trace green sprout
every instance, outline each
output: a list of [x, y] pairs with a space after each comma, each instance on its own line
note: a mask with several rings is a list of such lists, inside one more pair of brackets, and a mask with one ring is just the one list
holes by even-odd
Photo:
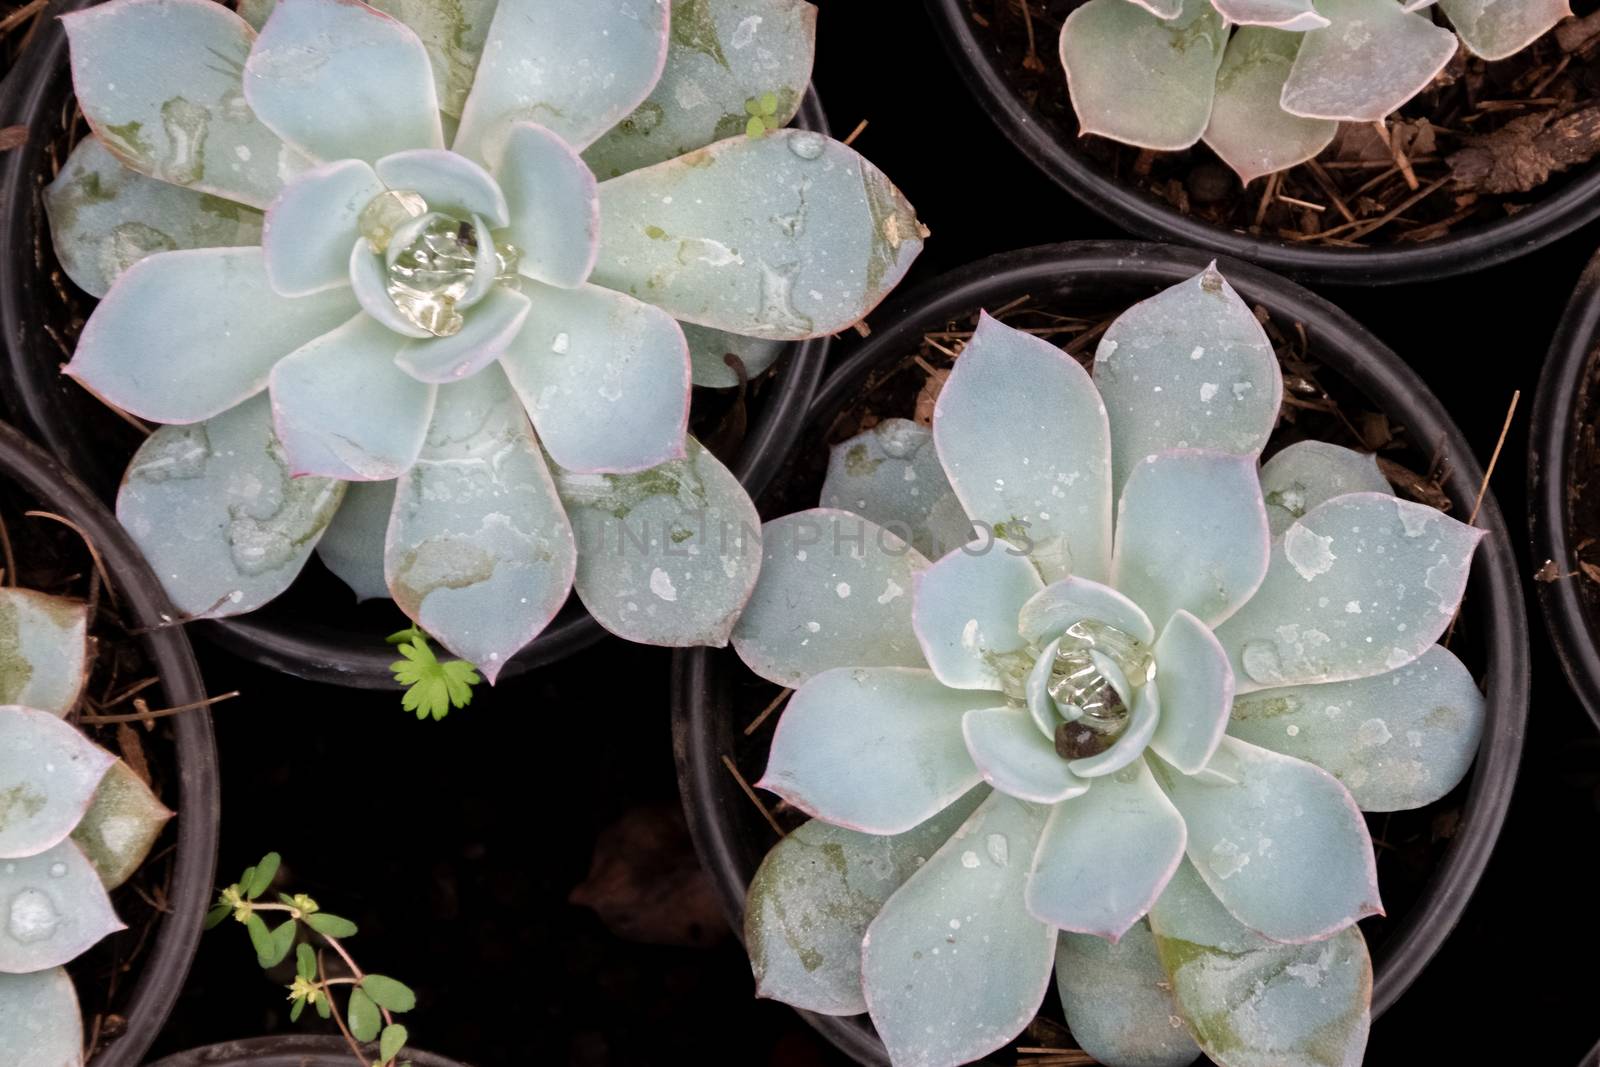
[[462, 660], [439, 661], [430, 646], [427, 637], [419, 628], [413, 626], [389, 636], [387, 640], [404, 658], [391, 664], [396, 682], [406, 689], [401, 704], [406, 710], [414, 712], [420, 721], [431, 715], [434, 720], [442, 720], [452, 708], [465, 708], [472, 700], [472, 687], [481, 681], [481, 677], [470, 664]]
[[[245, 926], [261, 968], [276, 967], [295, 951], [295, 975], [288, 985], [291, 1021], [297, 1021], [308, 1004], [323, 1019], [334, 1019], [362, 1067], [413, 1067], [409, 1061], [397, 1061], [409, 1038], [407, 1028], [393, 1018], [415, 1008], [415, 995], [409, 987], [391, 977], [363, 972], [342, 942], [358, 932], [354, 922], [324, 911], [307, 895], [277, 893], [277, 904], [260, 900], [278, 874], [281, 858], [274, 851], [244, 873], [238, 881], [220, 890], [217, 901], [206, 917], [206, 929], [214, 928], [230, 916]], [[269, 927], [262, 913], [285, 913], [288, 918], [275, 928]], [[333, 993], [339, 987], [347, 990], [342, 1013]], [[363, 1045], [377, 1041], [378, 1059], [370, 1059]], [[334, 974], [329, 974], [328, 950], [334, 954]]]
[[746, 133], [751, 138], [760, 138], [772, 131], [780, 128], [781, 124], [776, 118], [779, 102], [775, 93], [766, 92], [757, 97], [748, 98], [745, 104], [745, 110], [749, 117], [746, 127]]

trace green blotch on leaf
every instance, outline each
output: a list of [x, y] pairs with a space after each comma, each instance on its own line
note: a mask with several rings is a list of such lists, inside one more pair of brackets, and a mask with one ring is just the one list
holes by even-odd
[[[33, 666], [20, 652], [19, 614], [15, 604], [0, 601], [0, 703], [13, 704], [32, 678]], [[0, 824], [4, 818], [4, 808], [0, 806]]]
[[652, 240], [665, 240], [668, 236], [667, 232], [658, 226], [652, 225], [646, 225], [643, 232]]
[[123, 124], [102, 126], [97, 133], [103, 142], [117, 154], [127, 159], [148, 160], [151, 155], [150, 145], [142, 136], [143, 124], [136, 119]]
[[673, 44], [708, 56], [725, 69], [730, 69], [717, 29], [711, 3], [707, 0], [675, 0], [672, 6], [670, 24]]
[[845, 465], [846, 473], [851, 476], [863, 477], [872, 475], [882, 463], [882, 459], [871, 458], [868, 447], [864, 444], [857, 444], [848, 449], [845, 456]]

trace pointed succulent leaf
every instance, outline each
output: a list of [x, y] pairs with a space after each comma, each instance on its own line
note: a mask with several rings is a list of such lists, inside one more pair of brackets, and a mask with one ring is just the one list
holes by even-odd
[[1282, 378], [1274, 351], [1255, 315], [1214, 266], [1129, 308], [1112, 323], [1097, 347], [1093, 377], [1109, 414], [1116, 485], [1119, 493], [1134, 467], [1148, 456], [1177, 448], [1213, 450], [1254, 457], [1260, 453], [1276, 421], [1282, 394]]
[[83, 602], [11, 587], [0, 589], [0, 705], [21, 705], [62, 717], [76, 705], [87, 677], [87, 607]]
[[43, 195], [56, 256], [72, 281], [91, 296], [103, 298], [121, 272], [152, 253], [179, 249], [259, 245], [263, 220], [262, 212], [230, 200], [149, 177], [122, 164], [95, 136], [80, 141]]
[[395, 190], [407, 190], [419, 193], [430, 209], [449, 213], [459, 218], [480, 216], [495, 230], [506, 227], [511, 220], [507, 197], [489, 172], [466, 157], [440, 149], [408, 149], [378, 159], [374, 169], [385, 187]]
[[739, 613], [754, 589], [762, 555], [759, 515], [739, 481], [709, 451], [689, 437], [687, 456], [635, 474], [578, 474], [556, 470], [557, 487], [576, 534], [579, 549], [575, 589], [586, 608], [601, 625], [631, 641], [678, 647], [694, 645], [725, 646]]
[[993, 701], [993, 695], [948, 689], [928, 671], [910, 668], [836, 668], [816, 676], [796, 690], [781, 717], [772, 742], [768, 765], [758, 787], [776, 793], [809, 815], [864, 833], [896, 834], [911, 830], [978, 784], [980, 775], [964, 745], [961, 722], [964, 713]]
[[1318, 11], [1330, 20], [1330, 26], [1307, 33], [1282, 90], [1281, 106], [1293, 115], [1342, 121], [1378, 122], [1425, 88], [1454, 55], [1458, 46], [1455, 35], [1423, 14], [1414, 13], [1392, 0], [1318, 0]]
[[1306, 762], [1286, 756], [1225, 736], [1201, 780], [1164, 767], [1161, 781], [1188, 826], [1187, 855], [1213, 893], [1239, 921], [1271, 940], [1293, 943], [1321, 940], [1368, 915], [1381, 914], [1372, 842], [1361, 814], [1347, 790], [1327, 772]]
[[267, 276], [275, 292], [281, 297], [298, 297], [349, 285], [350, 247], [358, 238], [358, 218], [370, 201], [385, 190], [371, 166], [361, 160], [345, 159], [312, 168], [289, 183], [267, 209], [261, 241]]
[[397, 334], [416, 339], [429, 339], [432, 335], [403, 314], [388, 292], [388, 278], [384, 256], [374, 252], [366, 239], [352, 243], [348, 265], [352, 295], [364, 312]]
[[739, 335], [687, 323], [680, 323], [689, 349], [693, 385], [712, 388], [731, 388], [740, 384], [739, 376], [726, 360], [729, 355], [736, 357], [742, 366], [746, 380], [756, 379], [776, 362], [788, 347], [785, 342]]
[[0, 1048], [8, 1049], [12, 1067], [77, 1067], [83, 1060], [82, 1015], [72, 980], [63, 968], [57, 967], [22, 974], [0, 973]]
[[72, 960], [107, 935], [124, 927], [116, 916], [98, 874], [75, 842], [64, 840], [40, 853], [0, 862], [0, 901], [6, 902], [6, 923], [0, 927], [0, 973], [19, 974], [59, 966]]
[[280, 188], [284, 177], [305, 164], [303, 158], [256, 118], [244, 101], [242, 79], [255, 34], [246, 22], [223, 5], [204, 0], [127, 0], [61, 15], [68, 35], [76, 98], [92, 129], [111, 153], [135, 170], [160, 180], [264, 209]]
[[1098, 778], [1084, 795], [1054, 806], [1044, 828], [1025, 894], [1028, 910], [1037, 920], [1068, 931], [1118, 940], [1145, 915], [1183, 858], [1186, 833], [1183, 818], [1158, 786], [1144, 760], [1135, 760], [1117, 773]]
[[758, 675], [785, 686], [795, 686], [833, 667], [922, 667], [926, 665], [912, 625], [912, 591], [915, 574], [928, 566], [928, 561], [895, 534], [855, 515], [824, 508], [800, 512], [768, 522], [762, 528], [762, 564], [757, 585], [733, 632], [732, 641], [742, 660]]
[[1462, 41], [1473, 54], [1490, 61], [1506, 58], [1520, 51], [1572, 13], [1568, 0], [1439, 0], [1439, 4]]
[[1099, 778], [1116, 773], [1137, 760], [1147, 748], [1160, 721], [1159, 687], [1155, 680], [1151, 680], [1138, 690], [1134, 697], [1128, 723], [1124, 731], [1111, 746], [1098, 754], [1068, 761], [1068, 769], [1081, 778]]
[[350, 483], [337, 512], [316, 547], [321, 561], [354, 592], [358, 601], [390, 597], [383, 570], [384, 547], [395, 495], [395, 481]]
[[1390, 811], [1417, 808], [1437, 800], [1456, 786], [1468, 771], [1482, 735], [1484, 698], [1466, 667], [1449, 650], [1434, 644], [1415, 660], [1395, 671], [1353, 681], [1262, 690], [1240, 698], [1233, 705], [1228, 734], [1259, 746], [1316, 764], [1343, 782], [1363, 811]]
[[1160, 628], [1179, 610], [1188, 611], [1209, 627], [1218, 624], [1254, 594], [1266, 572], [1272, 544], [1253, 456], [1189, 450], [1160, 453], [1134, 465], [1122, 490], [1117, 518], [1111, 583], [1140, 605]]
[[1022, 901], [1033, 855], [1048, 809], [992, 792], [952, 837], [890, 897], [868, 929], [863, 946], [863, 987], [872, 1020], [894, 1063], [949, 1067], [975, 1060], [1009, 1042], [1033, 1019], [1047, 989], [1054, 955], [1057, 931], [1029, 915]]
[[670, 42], [662, 75], [647, 99], [585, 152], [585, 159], [598, 175], [608, 178], [683, 155], [716, 141], [743, 133], [747, 122], [746, 101], [771, 94], [775, 108], [766, 118], [773, 128], [786, 125], [798, 110], [809, 82], [815, 45], [817, 8], [802, 0], [676, 0], [672, 5]]
[[1040, 644], [1059, 636], [1072, 624], [1088, 619], [1105, 623], [1121, 630], [1136, 640], [1148, 645], [1155, 641], [1157, 631], [1144, 611], [1127, 596], [1108, 586], [1083, 578], [1072, 576], [1053, 582], [1024, 604], [1019, 614], [1018, 627], [1022, 637], [1032, 644]]
[[506, 375], [537, 428], [541, 444], [558, 466], [583, 473], [632, 473], [645, 471], [684, 456], [690, 396], [690, 372], [686, 342], [676, 322], [663, 312], [624, 294], [588, 285], [573, 290], [533, 284], [526, 288], [531, 305], [526, 322], [500, 359]]
[[1215, 79], [1227, 40], [1226, 22], [1209, 0], [1182, 0], [1178, 13], [1168, 18], [1129, 0], [1090, 0], [1073, 10], [1062, 27], [1059, 50], [1068, 81], [1068, 90], [1083, 133], [1096, 134], [1149, 149], [1176, 150], [1192, 146], [1205, 131], [1212, 104]]
[[1312, 0], [1213, 0], [1214, 6], [1228, 23], [1233, 26], [1274, 28], [1285, 31], [1302, 32], [1329, 26], [1329, 20], [1318, 13]]
[[941, 682], [954, 688], [1001, 690], [1006, 657], [1026, 647], [1016, 624], [1021, 607], [1045, 587], [1033, 565], [1021, 550], [1002, 540], [985, 538], [948, 554], [917, 575], [913, 596], [913, 624], [925, 658]]
[[934, 413], [933, 436], [942, 465], [967, 514], [1026, 550], [1048, 582], [1073, 574], [1097, 581], [1106, 578], [1111, 552], [1111, 444], [1105, 406], [1085, 370], [1072, 358], [1046, 341], [1008, 327], [984, 314], [943, 387]]
[[329, 3], [324, 0], [279, 0], [250, 52], [244, 71], [244, 91], [251, 110], [278, 135], [311, 158], [324, 161], [360, 159], [371, 163], [400, 150], [445, 147], [431, 69], [423, 44], [408, 27], [362, 3]]
[[1437, 640], [1457, 610], [1465, 588], [1472, 556], [1484, 533], [1424, 505], [1377, 493], [1351, 493], [1328, 500], [1291, 525], [1273, 548], [1267, 575], [1255, 596], [1215, 631], [1233, 663], [1238, 690], [1363, 678], [1396, 668], [1416, 658]]
[[521, 251], [517, 270], [534, 280], [565, 289], [581, 285], [593, 271], [599, 251], [600, 207], [596, 179], [582, 159], [550, 129], [525, 121], [514, 124], [507, 133], [505, 147], [495, 171], [510, 207], [511, 221], [505, 238]]
[[273, 433], [270, 405], [262, 395], [198, 425], [158, 427], [133, 456], [117, 499], [117, 517], [141, 548], [175, 606], [185, 615], [207, 617], [233, 615], [253, 610], [285, 590], [299, 572], [338, 507], [345, 483], [314, 477], [295, 478], [280, 442]]
[[538, 122], [579, 151], [627, 116], [645, 99], [661, 75], [667, 50], [669, 5], [661, 0], [618, 0], [600, 5], [587, 0], [500, 0], [491, 21], [472, 89], [463, 106], [453, 150], [492, 165], [498, 163], [511, 127], [517, 122]]
[[461, 329], [453, 335], [415, 339], [401, 344], [394, 361], [400, 369], [419, 381], [442, 384], [469, 377], [503, 356], [524, 327], [532, 305], [528, 295], [498, 284], [465, 317]]
[[54, 846], [68, 836], [87, 810], [96, 788], [116, 757], [88, 740], [81, 731], [50, 712], [13, 705], [0, 706], [0, 860], [31, 856]]
[[95, 869], [107, 890], [115, 889], [126, 881], [142, 863], [173, 813], [163, 805], [141, 778], [122, 761], [115, 761], [101, 780], [87, 811], [71, 835]]
[[[1301, 31], [1246, 25], [1233, 33], [1217, 75], [1215, 99], [1203, 140], [1246, 184], [1263, 175], [1284, 170], [1318, 156], [1331, 142], [1339, 126], [1334, 120], [1299, 117], [1284, 110], [1280, 104], [1283, 87], [1303, 38]], [[1277, 3], [1247, 5], [1275, 9]], [[1307, 4], [1303, 9], [1318, 18]]]
[[193, 423], [219, 415], [265, 388], [272, 366], [291, 351], [347, 321], [357, 309], [347, 289], [333, 290], [293, 301], [276, 295], [268, 279], [262, 248], [218, 248], [165, 252], [145, 258], [127, 270], [90, 316], [66, 371], [99, 397], [139, 417], [162, 423]]
[[745, 904], [744, 939], [749, 950], [758, 993], [802, 1009], [837, 1016], [865, 1013], [861, 976], [861, 945], [866, 929], [891, 894], [936, 852], [989, 792], [979, 786], [912, 830], [893, 836], [868, 835], [812, 819], [791, 832], [768, 853], [751, 882]]
[[1210, 630], [1198, 618], [1180, 609], [1167, 624], [1153, 650], [1162, 692], [1161, 718], [1150, 743], [1155, 753], [1182, 773], [1194, 774], [1206, 766], [1226, 729], [1234, 691], [1234, 678], [1227, 654]]
[[1003, 706], [977, 709], [967, 712], [962, 721], [963, 735], [970, 757], [986, 782], [1007, 795], [1037, 803], [1054, 804], [1079, 796], [1089, 790], [1089, 783], [1071, 773], [1065, 761], [1056, 753], [1052, 738], [1046, 737], [1037, 726], [1032, 715], [1020, 707]]
[[1370, 1020], [1371, 962], [1360, 928], [1349, 927], [1328, 940], [1306, 944], [1274, 944], [1240, 925], [1219, 903], [1190, 865], [1182, 866], [1151, 913], [1156, 948], [1178, 1012], [1201, 1048], [1217, 1062], [1232, 1067], [1325, 1067], [1360, 1063], [1364, 1052]]
[[821, 505], [852, 512], [896, 533], [928, 558], [936, 559], [972, 541], [973, 527], [950, 486], [928, 429], [907, 419], [889, 418], [832, 448], [828, 470], [820, 498]]
[[1134, 924], [1118, 942], [1096, 936], [1063, 931], [1056, 950], [1056, 982], [1063, 1010], [1074, 1039], [1096, 1062], [1133, 1067], [1185, 1067], [1199, 1057], [1200, 1050], [1178, 1016], [1170, 985], [1158, 955], [1154, 938], [1145, 922]]
[[862, 319], [898, 282], [922, 247], [923, 231], [909, 203], [878, 169], [847, 146], [813, 131], [780, 130], [758, 139], [734, 137], [682, 157], [615, 178], [600, 184], [601, 236], [599, 259], [592, 280], [659, 306], [678, 319], [741, 334], [777, 339], [798, 339], [835, 333]]
[[360, 312], [343, 325], [297, 349], [276, 364], [270, 375], [270, 394], [276, 435], [283, 447], [293, 477], [311, 475], [348, 481], [378, 481], [395, 479], [412, 465], [420, 451], [435, 401], [436, 386], [418, 381], [395, 365], [395, 356], [405, 340]]
[[1278, 538], [1295, 522], [1309, 511], [1335, 496], [1356, 492], [1372, 492], [1393, 495], [1393, 490], [1378, 466], [1376, 456], [1320, 441], [1309, 440], [1293, 444], [1281, 450], [1261, 466], [1260, 477], [1269, 523], [1274, 538]]
[[491, 683], [508, 659], [544, 629], [570, 593], [577, 556], [573, 535], [524, 412], [502, 375], [492, 369], [441, 389], [427, 438], [417, 462], [399, 480], [385, 551], [385, 573], [396, 603], [426, 632], [482, 670]]
[[372, 6], [407, 25], [423, 43], [433, 69], [436, 94], [440, 109], [445, 115], [459, 117], [471, 87], [496, 4], [494, 0], [375, 0]]

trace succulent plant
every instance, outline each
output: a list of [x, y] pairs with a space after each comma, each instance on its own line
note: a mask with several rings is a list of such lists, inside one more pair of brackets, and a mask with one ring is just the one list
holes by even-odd
[[635, 640], [669, 644], [724, 643], [760, 560], [738, 531], [758, 525], [748, 497], [729, 472], [686, 433], [691, 381], [730, 385], [729, 351], [757, 373], [791, 340], [833, 333], [858, 320], [897, 282], [925, 235], [899, 191], [853, 150], [814, 131], [778, 129], [796, 113], [809, 79], [816, 10], [800, 0], [441, 0], [289, 0], [245, 5], [246, 18], [211, 0], [116, 0], [66, 17], [77, 98], [91, 129], [46, 195], [57, 253], [72, 279], [100, 301], [66, 371], [111, 405], [160, 424], [129, 465], [117, 510], [182, 610], [193, 617], [247, 613], [285, 590], [314, 551], [363, 598], [390, 596], [419, 626], [492, 677], [547, 624], [573, 588], [603, 626]]
[[14, 588], [0, 589], [0, 921], [0, 1045], [9, 1067], [57, 1067], [82, 1061], [83, 1025], [75, 990], [63, 966], [113, 931], [123, 928], [107, 894], [134, 874], [171, 814], [127, 764], [91, 741], [64, 718], [78, 705], [87, 675], [87, 608], [81, 602]]
[[1088, 0], [1069, 15], [1060, 36], [1060, 53], [1081, 130], [1152, 150], [1179, 150], [1202, 140], [1245, 181], [1311, 160], [1330, 143], [1340, 122], [1378, 122], [1426, 88], [1456, 54], [1458, 45], [1489, 61], [1517, 53], [1571, 13], [1567, 0], [1437, 0], [1455, 32], [1437, 25], [1427, 10], [1432, 0], [1164, 0]]
[[[1381, 912], [1373, 849], [1361, 812], [1418, 807], [1445, 795], [1466, 773], [1481, 734], [1484, 701], [1466, 667], [1437, 641], [1456, 612], [1481, 531], [1391, 492], [1372, 456], [1317, 442], [1288, 446], [1257, 467], [1279, 411], [1283, 383], [1273, 350], [1252, 311], [1213, 268], [1128, 309], [1105, 330], [1090, 373], [1053, 345], [984, 316], [942, 388], [928, 429], [900, 420], [838, 445], [822, 496], [840, 505], [778, 518], [765, 527], [763, 573], [732, 640], [751, 670], [794, 691], [778, 724], [761, 786], [812, 817], [771, 850], [749, 888], [745, 934], [761, 994], [829, 1015], [869, 1012], [895, 1064], [930, 1067], [974, 1060], [1013, 1039], [1036, 1014], [1054, 968], [1068, 1023], [1085, 1050], [1112, 1067], [1185, 1064], [1203, 1051], [1227, 1066], [1357, 1062], [1368, 1027], [1371, 966], [1357, 920]], [[958, 545], [931, 564], [916, 546]]]

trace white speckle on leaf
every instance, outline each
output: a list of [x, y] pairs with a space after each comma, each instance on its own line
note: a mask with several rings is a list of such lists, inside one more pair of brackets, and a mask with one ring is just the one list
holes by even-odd
[[877, 597], [877, 601], [880, 605], [887, 604], [904, 594], [904, 589], [892, 579], [888, 579], [883, 593]]
[[653, 570], [649, 579], [649, 585], [652, 592], [659, 598], [665, 601], [672, 602], [677, 599], [677, 592], [669, 575], [662, 569], [658, 567]]
[[1303, 524], [1296, 523], [1285, 533], [1283, 545], [1285, 557], [1303, 579], [1309, 581], [1330, 570], [1337, 557], [1331, 550], [1332, 537], [1319, 535]]
[[1361, 606], [1359, 600], [1350, 600], [1345, 606], [1345, 612], [1349, 614], [1361, 614]]
[[1385, 721], [1378, 718], [1372, 718], [1361, 723], [1356, 732], [1355, 739], [1358, 745], [1362, 747], [1373, 747], [1385, 744], [1391, 739], [1392, 735]]
[[1207, 382], [1202, 384], [1200, 388], [1200, 398], [1202, 402], [1209, 403], [1215, 396], [1219, 387], [1216, 383], [1211, 383]]
[[839, 582], [835, 587], [836, 595], [841, 599], [848, 598], [851, 593], [851, 586], [846, 582]]
[[1190, 359], [1196, 361], [1202, 359], [1205, 353], [1205, 350], [1203, 346], [1197, 346], [1190, 352]]
[[1229, 839], [1225, 839], [1216, 843], [1211, 850], [1211, 859], [1214, 872], [1219, 879], [1226, 880], [1239, 872], [1250, 862], [1249, 852], [1240, 849], [1236, 843]]
[[977, 868], [981, 862], [975, 851], [967, 850], [962, 855], [961, 860], [963, 867], [970, 869]]

